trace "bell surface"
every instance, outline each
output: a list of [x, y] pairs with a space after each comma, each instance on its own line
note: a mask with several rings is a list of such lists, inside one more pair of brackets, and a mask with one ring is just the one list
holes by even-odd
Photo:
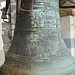
[[[75, 75], [75, 73], [72, 71], [75, 71], [75, 58], [71, 56], [71, 54], [67, 49], [63, 39], [62, 34], [60, 23], [59, 8], [59, 0], [33, 0], [33, 9], [31, 13], [29, 14], [22, 14], [17, 12], [19, 11], [16, 11], [16, 25], [14, 35], [13, 41], [11, 45], [7, 54], [6, 55], [6, 59], [5, 64], [1, 67], [1, 71], [6, 74], [9, 75]], [[29, 0], [22, 0], [22, 8], [24, 9], [28, 9], [29, 7], [27, 6], [30, 4], [28, 4]], [[28, 5], [24, 5], [26, 1]]]

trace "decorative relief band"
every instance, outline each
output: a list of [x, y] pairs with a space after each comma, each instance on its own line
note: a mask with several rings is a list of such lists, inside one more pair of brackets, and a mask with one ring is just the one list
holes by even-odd
[[67, 58], [68, 56], [69, 58], [69, 55], [61, 57], [52, 56], [49, 58], [44, 58], [31, 56], [22, 56], [11, 53], [8, 52], [8, 53], [7, 57], [11, 59], [13, 59], [17, 61], [21, 61], [22, 63], [22, 61], [29, 62], [42, 62], [46, 61], [44, 62], [49, 61], [53, 63], [54, 62], [62, 62], [59, 60], [63, 60]]
[[34, 62], [40, 62], [38, 61], [43, 62], [45, 60], [45, 61], [49, 60], [47, 61], [51, 60], [47, 58], [48, 59], [43, 58], [45, 59], [41, 58], [30, 56], [22, 56], [11, 53], [8, 52], [7, 58], [8, 56], [8, 58], [20, 61], [30, 62], [28, 61], [32, 62], [36, 61]]
[[44, 34], [48, 32], [51, 34], [52, 32], [53, 34], [51, 35], [57, 34], [61, 34], [61, 28], [51, 28], [39, 27], [30, 27], [32, 28], [28, 28], [22, 29], [23, 28], [18, 28], [15, 33], [21, 34], [22, 33], [27, 33], [28, 32], [29, 33], [30, 32], [38, 34], [39, 33], [40, 34]]
[[[34, 2], [33, 6], [35, 7], [33, 8], [40, 8], [41, 10], [41, 8], [46, 9], [50, 9], [54, 8], [55, 9], [59, 8], [59, 5], [57, 3], [53, 2], [52, 3], [50, 2]], [[43, 7], [44, 7], [45, 8], [43, 8]]]
[[48, 2], [53, 3], [51, 2], [55, 3], [53, 2], [58, 3], [59, 0], [34, 0], [34, 2]]

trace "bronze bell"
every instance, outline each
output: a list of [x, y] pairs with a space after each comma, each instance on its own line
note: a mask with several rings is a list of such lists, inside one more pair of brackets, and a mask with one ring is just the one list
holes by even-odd
[[[73, 75], [73, 74], [75, 75], [74, 70], [75, 72], [75, 60], [71, 55], [67, 49], [62, 37], [60, 22], [59, 11], [59, 0], [33, 0], [33, 10], [29, 13], [31, 14], [23, 14], [18, 12], [18, 8], [17, 7], [16, 16], [16, 24], [13, 41], [7, 54], [6, 55], [6, 59], [5, 63], [1, 68], [2, 72], [8, 75]], [[22, 0], [22, 2], [21, 4], [23, 9], [25, 9], [24, 6], [25, 6], [24, 2], [27, 2], [26, 4], [28, 4], [26, 7], [30, 5], [28, 3], [31, 0]], [[18, 2], [20, 0], [17, 0], [17, 4]], [[18, 7], [18, 4], [17, 5]], [[29, 10], [29, 7], [28, 8]]]

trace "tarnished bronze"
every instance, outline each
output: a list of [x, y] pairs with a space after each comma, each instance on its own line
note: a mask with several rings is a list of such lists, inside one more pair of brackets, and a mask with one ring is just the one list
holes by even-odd
[[[15, 30], [13, 40], [8, 52], [6, 55], [6, 59], [5, 64], [1, 67], [1, 71], [6, 74], [9, 75], [74, 75], [71, 73], [75, 72], [75, 60], [71, 55], [69, 51], [67, 49], [63, 39], [62, 36], [60, 21], [59, 12], [59, 0], [33, 0], [34, 7], [30, 14], [22, 14], [18, 12], [18, 0], [17, 2], [16, 19]], [[27, 2], [27, 3], [31, 0], [21, 0], [23, 1], [22, 6], [23, 9], [25, 9], [23, 5], [24, 4], [26, 4], [23, 2]], [[27, 4], [26, 7], [28, 7]]]

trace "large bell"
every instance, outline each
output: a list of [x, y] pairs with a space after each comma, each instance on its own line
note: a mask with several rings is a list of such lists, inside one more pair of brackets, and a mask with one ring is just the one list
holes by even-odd
[[[6, 56], [6, 60], [4, 65], [1, 68], [2, 72], [8, 75], [75, 75], [75, 73], [72, 71], [75, 71], [75, 60], [71, 55], [67, 49], [63, 40], [62, 36], [60, 23], [59, 10], [59, 0], [33, 0], [33, 9], [31, 13], [29, 14], [23, 14], [16, 12], [16, 26], [13, 41], [11, 46]], [[22, 7], [24, 7], [24, 2], [21, 3], [23, 3]], [[29, 0], [26, 0], [27, 2], [27, 4]], [[24, 1], [26, 1], [25, 0], [21, 0]]]

